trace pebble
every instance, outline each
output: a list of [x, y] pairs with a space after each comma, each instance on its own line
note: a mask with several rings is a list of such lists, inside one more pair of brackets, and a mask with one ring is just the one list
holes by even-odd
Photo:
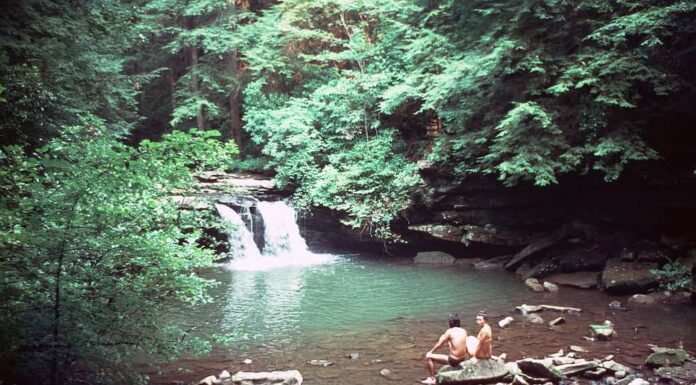
[[609, 355], [605, 357], [604, 360], [604, 361], [608, 361], [613, 360], [614, 356], [615, 355]]
[[575, 345], [571, 345], [570, 348], [571, 351], [576, 352], [587, 352], [585, 351], [587, 350], [582, 347]]
[[375, 360], [371, 360], [370, 363], [371, 364], [378, 364], [383, 362], [383, 360], [379, 359], [373, 359]]
[[243, 360], [242, 362], [247, 365], [249, 365], [253, 362], [252, 360], [247, 358], [248, 359]]

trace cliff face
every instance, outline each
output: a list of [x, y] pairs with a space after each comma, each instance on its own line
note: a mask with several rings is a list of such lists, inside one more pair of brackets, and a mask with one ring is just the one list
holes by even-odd
[[639, 237], [658, 240], [670, 247], [678, 249], [696, 246], [696, 178], [692, 173], [660, 178], [645, 175], [630, 175], [617, 182], [608, 183], [595, 176], [578, 176], [565, 178], [556, 185], [544, 187], [523, 184], [507, 188], [493, 178], [487, 177], [456, 178], [441, 170], [424, 167], [422, 174], [428, 187], [406, 214], [409, 224], [397, 226], [400, 230], [423, 232], [433, 237], [451, 242], [478, 243], [495, 246], [524, 247], [534, 239], [553, 232], [567, 223], [581, 223], [595, 227], [600, 236], [619, 231], [627, 231]]

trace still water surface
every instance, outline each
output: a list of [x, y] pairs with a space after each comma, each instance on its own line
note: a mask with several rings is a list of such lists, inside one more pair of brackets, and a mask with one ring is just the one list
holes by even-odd
[[[615, 298], [626, 304], [626, 298], [609, 296], [603, 293], [562, 287], [558, 294], [539, 294], [531, 292], [512, 274], [504, 272], [480, 272], [466, 266], [432, 267], [367, 256], [330, 256], [326, 263], [309, 266], [291, 266], [261, 271], [217, 271], [210, 275], [222, 283], [214, 291], [214, 303], [183, 311], [176, 315], [183, 323], [203, 323], [202, 333], [242, 334], [233, 347], [218, 348], [209, 356], [180, 360], [161, 375], [152, 374], [154, 383], [165, 384], [175, 380], [194, 382], [225, 369], [233, 373], [240, 370], [257, 371], [299, 369], [308, 384], [412, 383], [426, 375], [423, 357], [446, 327], [447, 314], [455, 311], [462, 315], [463, 325], [471, 334], [477, 332], [473, 316], [483, 309], [489, 313], [494, 332], [494, 354], [506, 353], [510, 359], [549, 354], [573, 345], [585, 346], [589, 359], [615, 353], [617, 361], [631, 365], [639, 365], [648, 352], [647, 342], [670, 347], [681, 342], [693, 353], [696, 348], [696, 309], [688, 304], [633, 307], [626, 305], [626, 310], [610, 310], [606, 305]], [[563, 315], [568, 322], [557, 328], [527, 323], [513, 309], [523, 303], [581, 307], [584, 311], [579, 314], [541, 313], [546, 322]], [[618, 337], [610, 342], [591, 342], [584, 339], [590, 323], [600, 323], [609, 318], [617, 325]], [[506, 329], [497, 328], [497, 321], [510, 314], [518, 320]], [[307, 365], [307, 360], [322, 359], [331, 361], [335, 364], [326, 368]], [[385, 367], [393, 372], [392, 379], [383, 378], [378, 372]], [[352, 360], [345, 357], [360, 352], [360, 359]], [[247, 358], [254, 362], [250, 365], [241, 363]]]

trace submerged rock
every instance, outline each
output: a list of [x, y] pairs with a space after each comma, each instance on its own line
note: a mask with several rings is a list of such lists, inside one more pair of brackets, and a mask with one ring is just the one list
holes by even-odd
[[460, 385], [473, 384], [494, 383], [506, 376], [509, 373], [504, 362], [499, 359], [491, 359], [487, 360], [478, 360], [475, 364], [468, 360], [464, 361], [455, 367], [447, 365], [441, 368], [437, 375], [438, 384], [456, 384]]
[[527, 321], [533, 324], [544, 324], [545, 320], [544, 322], [543, 318], [536, 314], [530, 314], [525, 317]]
[[316, 366], [327, 367], [334, 364], [333, 362], [326, 360], [318, 360], [314, 359], [316, 360], [311, 360], [307, 362], [309, 365]]

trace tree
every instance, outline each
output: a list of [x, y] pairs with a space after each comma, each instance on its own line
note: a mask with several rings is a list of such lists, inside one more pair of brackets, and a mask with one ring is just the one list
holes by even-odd
[[182, 210], [170, 197], [175, 193], [191, 193], [195, 185], [190, 172], [222, 163], [236, 150], [233, 145], [224, 146], [214, 139], [215, 132], [174, 132], [159, 142], [144, 141], [137, 149], [119, 143], [100, 120], [87, 117], [82, 124], [64, 128], [59, 137], [37, 150], [37, 156], [26, 156], [19, 146], [2, 147], [0, 161], [0, 268], [3, 272], [0, 288], [0, 322], [4, 330], [0, 352], [0, 377], [9, 381], [62, 384], [76, 381], [122, 383], [138, 380], [127, 370], [134, 353], [163, 358], [172, 358], [183, 352], [202, 352], [210, 344], [162, 316], [167, 307], [189, 305], [208, 301], [207, 289], [215, 283], [197, 274], [211, 265], [216, 255], [199, 244], [203, 229], [211, 224], [210, 213]]
[[124, 2], [80, 1], [17, 1], [3, 1], [0, 7], [0, 23], [3, 27], [0, 33], [0, 83], [5, 88], [4, 97], [6, 103], [0, 104], [0, 142], [5, 143], [30, 143], [38, 145], [57, 133], [62, 126], [78, 124], [80, 114], [96, 114], [107, 120], [110, 130], [122, 136], [127, 135], [137, 119], [136, 97], [140, 86], [147, 81], [148, 75], [130, 76], [123, 71], [129, 59], [127, 50], [133, 40], [137, 18], [137, 7]]

